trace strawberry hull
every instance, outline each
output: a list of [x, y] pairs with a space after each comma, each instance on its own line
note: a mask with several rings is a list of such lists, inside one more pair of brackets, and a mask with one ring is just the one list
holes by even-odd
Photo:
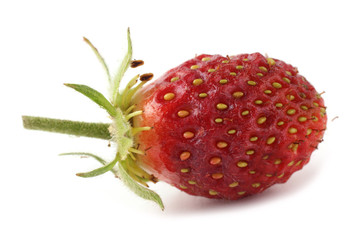
[[267, 58], [258, 53], [224, 57], [217, 55], [200, 55], [169, 71], [160, 78], [140, 90], [132, 100], [143, 113], [133, 119], [133, 127], [150, 126], [151, 130], [141, 132], [135, 136], [135, 140], [145, 155], [138, 155], [138, 163], [145, 169], [160, 179], [190, 194], [212, 198], [235, 199], [261, 192], [274, 184], [286, 182], [293, 173], [299, 170], [309, 161], [311, 154], [322, 140], [327, 121], [326, 110], [323, 100], [310, 83], [298, 73], [297, 69], [279, 60]]

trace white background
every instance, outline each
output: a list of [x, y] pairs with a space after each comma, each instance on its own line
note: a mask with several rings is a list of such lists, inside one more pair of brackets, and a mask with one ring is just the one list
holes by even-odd
[[[359, 68], [360, 64], [359, 9], [356, 1], [275, 1], [194, 1], [39, 1], [0, 1], [0, 78], [1, 84], [0, 207], [0, 239], [227, 239], [359, 239], [360, 206], [359, 183], [360, 156], [358, 151], [359, 141]], [[152, 186], [162, 197], [166, 208], [163, 213], [154, 203], [137, 198], [109, 173], [93, 179], [83, 179], [75, 176], [76, 172], [87, 171], [99, 166], [95, 160], [75, 157], [58, 157], [59, 152], [86, 151], [111, 159], [113, 151], [104, 141], [26, 130], [22, 129], [21, 115], [35, 115], [89, 121], [107, 121], [106, 113], [84, 97], [61, 85], [66, 82], [87, 84], [106, 93], [106, 79], [102, 68], [91, 50], [81, 39], [85, 35], [98, 47], [113, 72], [126, 52], [126, 28], [131, 27], [135, 58], [146, 61], [143, 67], [127, 72], [127, 79], [138, 73], [153, 72], [157, 77], [169, 69], [198, 54], [204, 53], [230, 55], [257, 51], [293, 64], [322, 93], [328, 108], [328, 128], [324, 141], [313, 155], [311, 162], [285, 184], [275, 186], [259, 195], [235, 202], [224, 202], [189, 196], [163, 183]]]

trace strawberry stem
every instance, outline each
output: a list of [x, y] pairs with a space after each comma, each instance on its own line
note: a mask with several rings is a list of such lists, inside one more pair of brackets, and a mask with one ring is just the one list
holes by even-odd
[[107, 140], [111, 139], [110, 133], [108, 129], [111, 124], [103, 123], [95, 123], [75, 121], [55, 119], [51, 118], [38, 117], [28, 116], [22, 116], [23, 124], [24, 128], [34, 130], [39, 130], [67, 134], [78, 136], [97, 138]]

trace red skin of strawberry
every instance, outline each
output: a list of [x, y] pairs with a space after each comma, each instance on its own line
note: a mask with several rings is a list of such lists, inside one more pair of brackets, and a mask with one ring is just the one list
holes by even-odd
[[134, 98], [138, 110], [144, 110], [143, 114], [134, 118], [133, 127], [150, 126], [151, 130], [142, 132], [136, 135], [136, 141], [145, 155], [139, 157], [138, 162], [145, 169], [160, 179], [190, 194], [212, 198], [235, 199], [261, 192], [274, 184], [286, 182], [293, 173], [303, 168], [309, 161], [311, 155], [323, 138], [327, 119], [323, 100], [313, 87], [294, 67], [279, 60], [267, 58], [258, 53], [226, 57], [215, 55], [200, 55], [172, 69], [155, 81], [141, 89]]

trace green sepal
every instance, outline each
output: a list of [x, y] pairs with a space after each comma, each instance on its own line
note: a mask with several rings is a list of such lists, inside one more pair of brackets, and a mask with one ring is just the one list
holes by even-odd
[[72, 88], [77, 91], [81, 93], [89, 98], [96, 103], [101, 107], [105, 109], [110, 115], [114, 117], [116, 114], [116, 110], [114, 106], [104, 97], [104, 95], [92, 88], [85, 85], [75, 84], [67, 84], [66, 82], [65, 86]]
[[126, 71], [129, 67], [131, 62], [132, 56], [132, 44], [130, 34], [130, 30], [128, 27], [127, 35], [127, 39], [128, 47], [127, 52], [123, 60], [114, 77], [112, 81], [111, 90], [111, 98], [110, 98], [113, 103], [115, 104], [119, 101], [117, 99], [119, 95], [119, 89], [120, 83]]
[[91, 153], [83, 152], [70, 152], [68, 153], [62, 153], [58, 155], [60, 156], [77, 155], [84, 156], [88, 156], [93, 158], [102, 164], [102, 165], [106, 165], [108, 162], [100, 157]]
[[[129, 171], [128, 166], [129, 161], [133, 161], [131, 159], [121, 160], [118, 152], [115, 158], [111, 163], [118, 163], [117, 165], [107, 171], [111, 170], [114, 174], [117, 177], [131, 190], [137, 195], [147, 200], [150, 200], [158, 204], [161, 209], [164, 210], [164, 205], [159, 195], [153, 191], [145, 187], [138, 184], [137, 181], [138, 180], [146, 185], [145, 179], [137, 175], [139, 173], [134, 173], [135, 180], [128, 172]], [[68, 153], [63, 153], [59, 156], [74, 155], [87, 156], [92, 157], [98, 161], [105, 166], [109, 165], [109, 163], [100, 157], [96, 155], [90, 153], [82, 152], [72, 152]]]
[[80, 177], [84, 177], [85, 178], [90, 177], [94, 177], [105, 173], [113, 169], [117, 162], [117, 160], [116, 159], [111, 162], [101, 167], [88, 172], [80, 173], [75, 174]]
[[106, 73], [108, 80], [108, 81], [111, 85], [111, 78], [110, 74], [109, 69], [104, 59], [101, 55], [96, 47], [85, 37], [83, 37], [83, 39], [91, 48], [95, 54], [99, 61], [103, 67]]
[[89, 177], [93, 177], [98, 176], [105, 173], [109, 171], [111, 171], [115, 174], [116, 173], [113, 169], [115, 166], [117, 162], [117, 159], [115, 159], [111, 162], [109, 163], [101, 158], [95, 155], [90, 153], [80, 152], [75, 152], [71, 153], [63, 153], [59, 156], [74, 155], [88, 156], [92, 157], [100, 162], [103, 166], [94, 170], [87, 172], [82, 173], [78, 173], [76, 174], [77, 176], [86, 178]]
[[118, 170], [119, 168], [119, 174], [121, 179], [126, 186], [136, 194], [141, 197], [145, 199], [150, 200], [158, 204], [161, 209], [164, 210], [164, 205], [159, 195], [153, 191], [140, 185], [130, 176], [126, 170], [126, 162], [124, 161], [120, 161], [120, 157], [118, 153], [116, 157], [118, 160], [119, 158]]

